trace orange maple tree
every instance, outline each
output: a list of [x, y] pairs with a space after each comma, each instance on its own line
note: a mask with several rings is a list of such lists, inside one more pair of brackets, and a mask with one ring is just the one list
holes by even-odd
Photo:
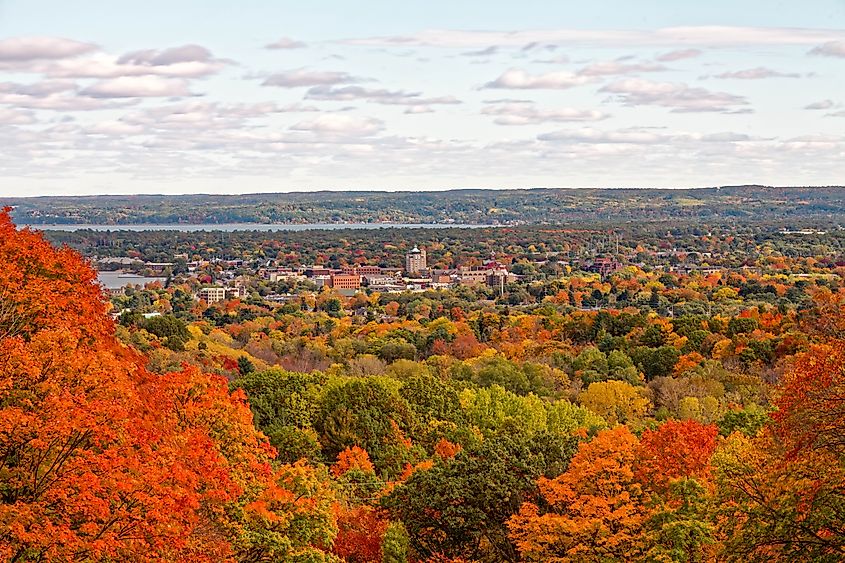
[[193, 561], [256, 560], [317, 552], [329, 545], [334, 534], [330, 491], [314, 470], [303, 465], [274, 467], [271, 463], [275, 453], [264, 436], [256, 431], [242, 393], [230, 394], [226, 380], [188, 368], [161, 376], [146, 370], [144, 357], [117, 341], [95, 273], [74, 251], [53, 249], [38, 233], [14, 228], [7, 211], [0, 213], [0, 342], [0, 559], [8, 561], [108, 560]]
[[532, 503], [524, 503], [519, 512], [508, 521], [510, 536], [524, 560], [551, 562], [630, 560], [642, 554], [645, 548], [643, 531], [650, 514], [642, 487], [635, 479], [634, 468], [639, 441], [626, 427], [620, 426], [614, 429], [601, 432], [591, 441], [581, 444], [567, 471], [554, 479], [540, 478], [537, 483], [546, 509]]
[[352, 446], [346, 448], [338, 454], [338, 460], [331, 466], [331, 471], [334, 476], [339, 477], [351, 470], [356, 469], [366, 473], [374, 473], [375, 469], [366, 450], [358, 446]]
[[710, 461], [717, 445], [718, 429], [715, 425], [705, 425], [693, 420], [675, 421], [670, 419], [655, 430], [645, 430], [641, 438], [636, 472], [638, 480], [651, 489], [660, 493], [667, 493], [672, 480], [687, 477], [694, 477], [705, 482], [710, 479], [711, 470]]

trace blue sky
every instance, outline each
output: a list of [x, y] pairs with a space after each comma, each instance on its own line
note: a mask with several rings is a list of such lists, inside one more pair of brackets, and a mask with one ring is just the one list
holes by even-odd
[[796, 2], [720, 1], [705, 3], [652, 1], [392, 2], [147, 1], [139, 2], [0, 1], [0, 195], [127, 193], [234, 193], [331, 189], [443, 189], [463, 187], [689, 187], [749, 183], [784, 185], [842, 185], [845, 146], [845, 0]]

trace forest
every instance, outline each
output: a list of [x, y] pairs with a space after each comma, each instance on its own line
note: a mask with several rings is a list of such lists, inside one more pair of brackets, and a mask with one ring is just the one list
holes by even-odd
[[558, 224], [601, 221], [624, 222], [695, 220], [719, 221], [766, 220], [771, 223], [784, 220], [813, 219], [830, 223], [845, 210], [845, 189], [838, 187], [821, 188], [745, 186], [693, 189], [559, 189], [546, 188], [503, 190], [472, 189], [420, 192], [367, 192], [331, 191], [264, 194], [208, 195], [53, 196], [4, 199], [7, 205], [14, 206], [13, 217], [20, 224], [46, 225], [55, 224], [101, 224], [105, 225], [263, 223], [286, 224], [342, 223], [535, 224]]
[[[845, 548], [845, 250], [840, 231], [787, 235], [761, 222], [658, 225], [649, 220], [608, 230], [526, 227], [469, 230], [270, 233], [49, 233], [16, 228], [8, 211], [0, 215], [0, 486], [0, 559], [9, 561], [466, 562], [588, 562], [843, 561]], [[432, 264], [447, 267], [480, 261], [490, 252], [524, 279], [497, 292], [486, 287], [394, 293], [360, 292], [348, 296], [326, 289], [253, 279], [245, 297], [209, 304], [192, 296], [223, 273], [214, 263], [189, 274], [186, 261], [219, 257], [253, 263], [397, 266], [405, 249], [416, 241], [429, 246]], [[97, 283], [96, 272], [84, 255], [164, 260], [181, 253], [167, 280], [108, 296]], [[578, 260], [611, 251], [630, 258], [614, 272], [601, 275], [580, 270]], [[840, 205], [823, 190], [807, 199], [816, 214]], [[281, 303], [268, 302], [266, 295], [283, 291], [296, 297]], [[674, 195], [654, 213], [670, 213]]]

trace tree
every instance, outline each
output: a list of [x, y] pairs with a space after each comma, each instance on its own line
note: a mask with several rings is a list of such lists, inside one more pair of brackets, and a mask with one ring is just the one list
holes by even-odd
[[331, 470], [332, 474], [339, 477], [353, 469], [367, 473], [374, 473], [374, 468], [366, 451], [359, 447], [353, 446], [342, 451], [338, 456], [338, 460], [332, 465]]
[[54, 250], [36, 232], [17, 231], [3, 212], [0, 224], [0, 375], [0, 558], [11, 561], [120, 560], [254, 561], [299, 556], [321, 559], [335, 532], [330, 506], [333, 497], [325, 476], [303, 464], [272, 468], [274, 451], [254, 426], [242, 393], [230, 393], [226, 380], [189, 368], [159, 376], [146, 370], [144, 357], [116, 341], [94, 272], [72, 250]]
[[843, 413], [845, 398], [845, 343], [834, 340], [799, 355], [784, 379], [775, 403], [778, 408], [773, 415], [773, 423], [752, 439], [736, 432], [728, 437], [727, 444], [714, 456], [722, 509], [721, 528], [726, 537], [726, 558], [759, 561], [775, 559], [825, 561], [840, 561], [845, 553], [845, 447]]
[[237, 363], [238, 365], [238, 371], [242, 377], [255, 371], [255, 366], [251, 360], [247, 356], [243, 355], [238, 357]]
[[610, 430], [602, 431], [591, 441], [580, 445], [566, 472], [552, 479], [540, 478], [538, 484], [542, 505], [526, 501], [508, 523], [511, 538], [524, 561], [561, 562], [592, 561], [601, 562], [613, 560], [628, 561], [642, 556], [647, 547], [644, 532], [650, 514], [645, 493], [634, 477], [634, 466], [638, 444], [637, 439], [625, 426]]
[[372, 456], [375, 465], [379, 471], [401, 472], [401, 467], [395, 467], [391, 460], [390, 446], [395, 445], [406, 431], [412, 431], [416, 423], [411, 409], [406, 400], [399, 395], [395, 386], [382, 379], [372, 377], [334, 381], [325, 387], [314, 420], [314, 428], [318, 432], [326, 458], [332, 460], [347, 447], [356, 446], [363, 448]]
[[508, 538], [506, 522], [526, 498], [533, 496], [536, 487], [534, 480], [548, 471], [555, 471], [564, 465], [572, 453], [574, 440], [544, 435], [529, 437], [518, 435], [490, 437], [479, 444], [466, 447], [453, 458], [439, 459], [430, 470], [416, 472], [403, 484], [397, 485], [390, 494], [382, 499], [382, 504], [394, 519], [400, 520], [409, 533], [411, 546], [422, 559], [438, 554], [450, 558], [462, 557], [472, 560], [484, 559], [517, 561], [517, 552]]
[[401, 522], [391, 522], [387, 528], [383, 537], [381, 548], [382, 554], [382, 563], [408, 563], [409, 557], [409, 539], [408, 534]]
[[333, 546], [333, 553], [342, 558], [345, 563], [381, 563], [384, 556], [382, 546], [389, 523], [378, 515], [375, 509], [368, 506], [339, 507], [338, 526], [338, 533]]
[[691, 420], [685, 421], [668, 421], [662, 424], [655, 430], [645, 430], [640, 440], [640, 450], [638, 454], [637, 471], [638, 479], [651, 489], [664, 495], [668, 494], [672, 481], [682, 478], [696, 478], [704, 482], [709, 481], [711, 472], [710, 461], [717, 444], [718, 429], [713, 425], [704, 425]]
[[642, 389], [621, 381], [610, 381], [593, 383], [580, 395], [579, 400], [582, 405], [603, 418], [610, 424], [625, 423], [636, 421], [644, 417], [650, 407], [650, 401], [643, 394]]

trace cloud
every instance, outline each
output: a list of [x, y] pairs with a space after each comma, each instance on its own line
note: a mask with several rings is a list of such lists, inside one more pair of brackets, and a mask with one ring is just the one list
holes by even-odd
[[378, 46], [417, 46], [458, 48], [517, 47], [533, 43], [565, 45], [610, 46], [615, 47], [652, 46], [693, 46], [728, 47], [754, 45], [807, 45], [845, 40], [845, 31], [800, 28], [723, 26], [681, 26], [647, 30], [606, 30], [560, 29], [505, 31], [429, 30], [412, 35], [371, 37], [344, 40], [346, 44]]
[[150, 49], [130, 52], [118, 57], [102, 53], [98, 53], [88, 57], [57, 61], [36, 65], [31, 69], [49, 76], [59, 78], [115, 78], [127, 76], [141, 76], [152, 75], [170, 77], [200, 77], [217, 73], [233, 62], [215, 58], [209, 50], [199, 45], [190, 44], [161, 50]]
[[127, 76], [99, 81], [87, 87], [80, 92], [81, 95], [96, 98], [120, 98], [143, 97], [177, 97], [194, 95], [189, 91], [189, 84], [187, 80], [154, 76], [144, 76], [140, 77]]
[[63, 38], [51, 37], [17, 37], [0, 40], [0, 61], [21, 62], [58, 59], [73, 57], [97, 50], [96, 45]]
[[665, 66], [653, 63], [636, 63], [628, 64], [617, 61], [606, 61], [591, 64], [579, 70], [577, 75], [595, 77], [602, 76], [632, 74], [647, 72], [657, 72], [669, 70]]
[[18, 109], [0, 108], [0, 125], [23, 125], [35, 123], [36, 120], [33, 111], [23, 111]]
[[273, 102], [266, 102], [246, 104], [242, 103], [225, 103], [193, 99], [175, 104], [147, 108], [124, 116], [119, 121], [134, 126], [142, 126], [149, 130], [189, 130], [197, 132], [215, 130], [232, 130], [239, 131], [254, 127], [261, 127], [263, 123], [252, 125], [249, 121], [263, 118], [276, 113], [319, 111], [315, 108], [296, 104], [280, 106]]
[[262, 82], [262, 86], [271, 86], [287, 88], [306, 87], [310, 86], [331, 85], [355, 82], [361, 80], [352, 76], [345, 72], [323, 71], [310, 71], [303, 69], [295, 69], [272, 74]]
[[721, 143], [738, 142], [750, 141], [752, 138], [745, 134], [730, 132], [723, 132], [719, 133], [693, 135], [691, 138], [705, 142]]
[[673, 50], [662, 54], [656, 57], [656, 60], [662, 62], [671, 62], [686, 59], [699, 57], [703, 52], [699, 49], [692, 48], [690, 49], [683, 49]]
[[170, 48], [162, 50], [146, 50], [131, 52], [120, 57], [117, 62], [121, 64], [159, 66], [166, 66], [180, 63], [193, 62], [207, 62], [213, 59], [211, 52], [207, 49], [199, 45], [191, 44]]
[[571, 108], [566, 108], [551, 110], [539, 110], [533, 104], [525, 103], [506, 103], [504, 104], [487, 106], [482, 109], [482, 114], [496, 116], [494, 123], [501, 125], [527, 125], [553, 122], [599, 121], [608, 117], [605, 113], [595, 110], [583, 110]]
[[741, 70], [739, 71], [727, 72], [713, 76], [713, 78], [722, 79], [737, 79], [754, 80], [770, 78], [800, 78], [802, 74], [794, 73], [784, 73], [763, 67], [756, 67], [756, 68]]
[[140, 126], [127, 123], [123, 121], [102, 121], [84, 129], [87, 134], [91, 134], [122, 137], [127, 136], [137, 135], [145, 133], [145, 129]]
[[614, 131], [602, 131], [592, 128], [583, 128], [576, 130], [562, 130], [538, 135], [537, 139], [541, 141], [552, 142], [583, 143], [597, 144], [610, 143], [635, 144], [647, 144], [664, 143], [672, 140], [672, 135], [645, 129], [636, 128]]
[[623, 104], [630, 106], [651, 105], [671, 108], [671, 112], [695, 112], [748, 113], [751, 109], [740, 107], [749, 105], [744, 97], [722, 92], [715, 92], [699, 87], [690, 87], [683, 83], [656, 82], [638, 78], [631, 78], [613, 82], [603, 87], [599, 91], [616, 95]]
[[829, 99], [823, 100], [811, 103], [804, 107], [804, 109], [809, 110], [826, 110], [831, 108], [835, 105], [833, 101]]
[[603, 131], [593, 128], [583, 128], [575, 130], [561, 130], [543, 134], [537, 136], [538, 140], [546, 142], [580, 143], [591, 144], [625, 144], [642, 145], [698, 143], [731, 143], [753, 141], [751, 137], [745, 134], [732, 132], [722, 132], [709, 134], [676, 132], [669, 132], [652, 128], [633, 127], [619, 130]]
[[462, 103], [457, 98], [450, 96], [422, 98], [420, 92], [407, 92], [402, 90], [373, 89], [354, 85], [341, 87], [323, 86], [314, 86], [307, 91], [305, 99], [329, 101], [342, 101], [363, 100], [375, 103], [391, 105], [427, 105], [458, 104]]
[[548, 59], [539, 59], [532, 61], [536, 63], [547, 64], [566, 64], [570, 62], [570, 58], [563, 54], [561, 54]]
[[420, 114], [431, 113], [435, 110], [429, 106], [425, 105], [412, 105], [407, 108], [404, 112], [406, 114]]
[[495, 55], [499, 50], [499, 46], [490, 46], [483, 49], [461, 53], [462, 56], [473, 57], [485, 57]]
[[44, 97], [62, 92], [73, 91], [77, 89], [76, 82], [65, 80], [47, 80], [38, 82], [26, 84], [8, 82], [0, 84], [0, 92], [13, 93], [19, 95], [35, 97]]
[[845, 58], [845, 40], [840, 40], [836, 41], [830, 41], [816, 47], [809, 51], [809, 54], [814, 55]]
[[301, 41], [294, 40], [288, 37], [282, 37], [275, 42], [265, 45], [265, 49], [278, 50], [284, 50], [305, 48], [307, 44]]
[[108, 109], [123, 106], [132, 101], [122, 100], [118, 101], [92, 98], [78, 95], [78, 87], [75, 82], [66, 80], [48, 80], [26, 84], [8, 82], [0, 83], [0, 104], [5, 104], [17, 108], [37, 109], [61, 111], [86, 111]]
[[833, 112], [826, 114], [826, 117], [845, 117], [845, 110], [839, 110], [841, 111]]
[[384, 129], [384, 123], [380, 120], [374, 118], [353, 116], [348, 114], [334, 113], [327, 113], [310, 120], [302, 121], [294, 125], [290, 128], [295, 131], [306, 131], [310, 132], [334, 134], [342, 136], [368, 136], [376, 134]]
[[521, 69], [509, 69], [495, 80], [485, 84], [483, 88], [500, 89], [566, 89], [585, 84], [591, 81], [590, 77], [583, 76], [564, 71], [550, 72], [537, 75], [532, 75]]

